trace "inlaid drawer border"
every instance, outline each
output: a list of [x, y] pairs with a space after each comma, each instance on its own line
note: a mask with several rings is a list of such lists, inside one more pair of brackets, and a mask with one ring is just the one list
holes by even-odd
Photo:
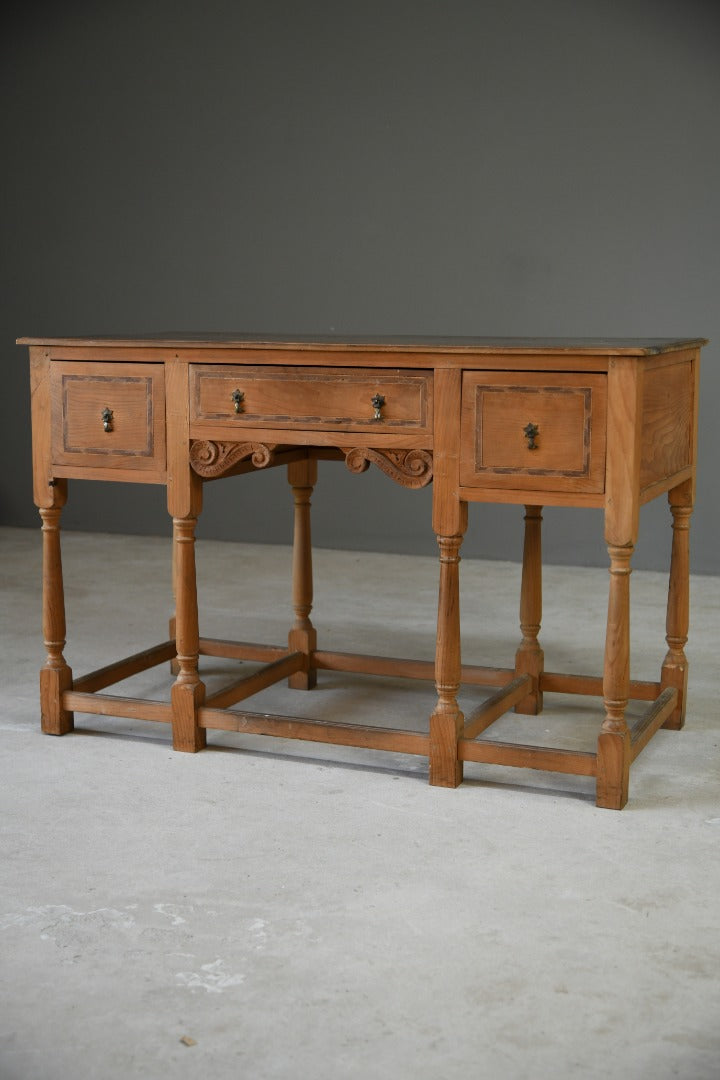
[[[475, 387], [475, 403], [477, 420], [476, 429], [474, 465], [477, 474], [545, 476], [554, 476], [566, 478], [589, 477], [592, 422], [592, 389], [579, 387], [513, 385], [509, 386], [496, 386], [485, 384], [480, 384]], [[481, 464], [482, 450], [482, 415], [479, 407], [481, 394], [491, 393], [499, 395], [508, 394], [520, 393], [565, 396], [582, 394], [584, 406], [583, 421], [583, 461], [581, 469], [544, 469], [516, 466], [486, 466]]]
[[[143, 375], [129, 376], [79, 375], [62, 373], [61, 377], [62, 397], [62, 453], [85, 454], [95, 454], [116, 457], [153, 457], [155, 453], [152, 377]], [[68, 387], [69, 382], [99, 383], [104, 382], [117, 386], [118, 384], [133, 385], [144, 383], [146, 387], [146, 422], [147, 440], [145, 449], [130, 448], [126, 449], [104, 446], [71, 446], [68, 440], [68, 414], [69, 410]]]
[[[370, 369], [316, 370], [300, 369], [285, 373], [272, 368], [216, 366], [209, 365], [191, 365], [190, 375], [191, 389], [191, 430], [198, 435], [207, 431], [210, 424], [271, 428], [278, 426], [298, 428], [312, 426], [329, 430], [349, 427], [401, 432], [432, 431], [432, 372], [407, 371], [397, 372], [384, 369]], [[381, 390], [386, 386], [401, 389], [416, 388], [418, 393], [419, 414], [417, 418], [394, 418], [383, 415], [380, 421], [372, 416], [323, 415], [258, 412], [242, 412], [235, 417], [228, 411], [204, 411], [201, 401], [203, 375], [232, 382], [235, 377], [240, 381], [262, 383], [296, 381], [320, 387], [328, 384], [371, 383]]]

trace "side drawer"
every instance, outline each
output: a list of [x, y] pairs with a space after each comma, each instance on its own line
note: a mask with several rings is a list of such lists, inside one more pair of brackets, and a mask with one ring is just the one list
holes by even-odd
[[190, 412], [191, 432], [199, 434], [210, 426], [235, 431], [248, 427], [395, 431], [432, 432], [432, 374], [421, 371], [357, 369], [289, 368], [250, 366], [192, 365], [190, 371]]
[[53, 361], [51, 365], [51, 449], [53, 465], [137, 471], [157, 474], [164, 471], [166, 463], [164, 366], [159, 364]]
[[462, 486], [475, 487], [600, 493], [604, 490], [605, 468], [607, 389], [606, 376], [602, 374], [499, 372], [464, 372], [462, 397], [460, 482]]

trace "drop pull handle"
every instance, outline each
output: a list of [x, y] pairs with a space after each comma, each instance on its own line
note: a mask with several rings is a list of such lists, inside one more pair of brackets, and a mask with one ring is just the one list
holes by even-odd
[[539, 434], [539, 426], [533, 423], [528, 423], [523, 430], [525, 436], [528, 441], [527, 446], [528, 450], [535, 450], [539, 448], [538, 444], [536, 440]]
[[101, 416], [104, 430], [107, 434], [113, 431], [113, 412], [110, 408], [106, 407], [102, 411]]
[[234, 404], [234, 410], [236, 414], [240, 414], [243, 411], [244, 393], [238, 389], [236, 389], [231, 393], [231, 398]]
[[371, 404], [374, 410], [373, 420], [378, 421], [382, 420], [381, 410], [385, 404], [385, 398], [381, 394], [377, 393], [371, 398]]

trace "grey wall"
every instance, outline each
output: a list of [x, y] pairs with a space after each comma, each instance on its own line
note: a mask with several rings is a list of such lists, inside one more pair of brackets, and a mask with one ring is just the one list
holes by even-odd
[[[303, 3], [243, 0], [30, 4], [4, 19], [0, 75], [2, 82], [2, 397], [0, 521], [32, 526], [27, 356], [12, 343], [16, 336], [198, 329], [288, 332], [397, 332], [517, 335], [693, 335], [713, 338], [704, 355], [699, 503], [694, 522], [694, 570], [720, 573], [715, 431], [720, 391], [720, 4], [695, 0], [400, 0]], [[373, 471], [357, 479], [326, 463], [315, 500], [315, 539], [320, 545], [432, 553], [428, 492], [407, 493]], [[209, 485], [200, 535], [284, 543], [290, 536], [290, 503], [282, 474]], [[64, 520], [68, 528], [166, 533], [168, 528], [162, 489], [76, 482]], [[547, 560], [606, 564], [598, 511], [547, 510], [545, 548]], [[502, 558], [520, 557], [519, 508], [474, 506], [465, 554]], [[668, 549], [668, 508], [660, 501], [645, 509], [636, 566], [664, 567]]]

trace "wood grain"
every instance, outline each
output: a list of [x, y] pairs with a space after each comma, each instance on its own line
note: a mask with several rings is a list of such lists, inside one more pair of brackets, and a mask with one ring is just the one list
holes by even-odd
[[47, 734], [62, 735], [73, 730], [74, 721], [72, 712], [63, 705], [62, 694], [72, 686], [72, 672], [64, 657], [66, 638], [64, 592], [60, 538], [61, 507], [43, 508], [39, 509], [42, 522], [43, 558], [43, 633], [47, 659], [40, 673], [41, 729]]
[[[508, 488], [521, 486], [527, 490], [553, 490], [575, 492], [602, 492], [605, 478], [606, 382], [604, 376], [571, 374], [554, 377], [533, 373], [464, 372], [463, 389], [460, 483], [465, 487]], [[531, 442], [524, 432], [530, 422], [538, 428], [537, 437]]]
[[[115, 466], [132, 473], [141, 472], [155, 482], [163, 481], [165, 474], [165, 408], [164, 367], [159, 364], [115, 364], [58, 362], [51, 365], [52, 441], [52, 458], [54, 463], [67, 467], [110, 469]], [[110, 417], [106, 430], [103, 420], [104, 409], [109, 409]]]
[[[315, 368], [303, 368], [244, 366], [235, 369], [214, 365], [192, 365], [190, 369], [191, 423], [209, 421], [234, 433], [246, 427], [299, 428], [318, 427], [365, 431], [409, 430], [417, 432], [432, 430], [432, 376], [418, 371], [378, 372], [349, 368], [331, 371]], [[385, 399], [376, 420], [372, 401], [377, 393]], [[243, 395], [237, 411], [232, 397], [236, 391]]]
[[541, 507], [526, 505], [520, 609], [520, 623], [522, 639], [515, 656], [515, 670], [517, 675], [527, 674], [530, 678], [529, 693], [514, 706], [517, 713], [535, 715], [542, 711], [543, 705], [541, 678], [544, 665], [544, 654], [538, 639], [542, 617], [542, 557], [541, 534], [542, 516]]
[[171, 690], [173, 721], [173, 748], [184, 752], [195, 752], [205, 747], [206, 740], [205, 732], [198, 725], [198, 709], [205, 702], [205, 687], [198, 675], [199, 641], [197, 593], [194, 544], [196, 519], [175, 518], [173, 522], [173, 538], [176, 556], [175, 567], [176, 597], [176, 641], [178, 674]]
[[[73, 710], [171, 722], [175, 749], [194, 752], [205, 746], [207, 728], [304, 739], [427, 756], [430, 783], [454, 788], [462, 779], [464, 760], [596, 777], [597, 805], [620, 809], [628, 798], [630, 765], [660, 726], [679, 727], [684, 719], [688, 665], [685, 653], [689, 619], [689, 520], [694, 500], [700, 339], [447, 339], [261, 340], [240, 334], [122, 339], [23, 339], [30, 349], [34, 496], [43, 520], [43, 627], [48, 659], [41, 673], [42, 729], [59, 735], [72, 729]], [[318, 459], [343, 461], [360, 472], [372, 461], [408, 487], [433, 481], [433, 523], [440, 554], [435, 662], [320, 650], [310, 617], [313, 600], [310, 506]], [[63, 654], [66, 636], [59, 524], [69, 478], [164, 483], [173, 527], [174, 584], [177, 608], [168, 641], [74, 680]], [[229, 444], [268, 448], [261, 464], [287, 464], [294, 505], [293, 612], [288, 647], [199, 637], [194, 528], [202, 507], [203, 480], [191, 467], [191, 440]], [[610, 574], [603, 677], [545, 672], [539, 635], [542, 613], [541, 506], [604, 507]], [[459, 552], [467, 525], [467, 500], [526, 504], [520, 612], [521, 640], [512, 669], [461, 664]], [[307, 689], [320, 669], [436, 681], [437, 701], [429, 721], [429, 733], [228, 710], [229, 706], [285, 677]], [[668, 649], [659, 683], [630, 680], [629, 582], [640, 504], [667, 492], [674, 522], [666, 627]], [[604, 696], [605, 714], [595, 754], [481, 738], [483, 730], [514, 705], [520, 713], [540, 710], [543, 691]], [[174, 681], [169, 703], [100, 693], [105, 687], [172, 657]], [[199, 655], [256, 660], [267, 666], [215, 693], [208, 702], [198, 668]], [[461, 683], [500, 688], [465, 720], [457, 702]], [[651, 704], [630, 733], [624, 710], [631, 696]], [[257, 464], [243, 459], [229, 467], [234, 474], [257, 469]], [[242, 394], [235, 412], [234, 389]]]
[[501, 716], [524, 698], [532, 687], [532, 679], [530, 675], [524, 674], [516, 678], [485, 701], [473, 711], [465, 722], [462, 734], [463, 739], [473, 739], [484, 731]]
[[411, 731], [375, 726], [345, 724], [262, 713], [217, 710], [204, 706], [200, 711], [200, 723], [204, 730], [208, 728], [289, 739], [299, 739], [323, 743], [378, 749], [396, 753], [424, 755], [428, 753], [429, 736]]
[[685, 505], [684, 492], [682, 488], [677, 494], [673, 492], [668, 495], [673, 522], [673, 534], [666, 620], [666, 639], [668, 650], [663, 662], [661, 672], [661, 688], [673, 688], [677, 691], [674, 709], [664, 722], [665, 727], [678, 730], [684, 726], [689, 668], [685, 648], [688, 638], [690, 614], [689, 575], [690, 570], [689, 549], [689, 534], [692, 506]]
[[292, 489], [294, 506], [293, 562], [292, 573], [292, 598], [295, 620], [287, 638], [289, 651], [299, 651], [303, 657], [302, 668], [289, 674], [288, 684], [291, 689], [311, 690], [317, 683], [317, 673], [312, 661], [312, 655], [317, 646], [317, 634], [310, 618], [313, 600], [312, 546], [311, 533], [311, 496], [317, 480], [317, 462], [311, 458], [293, 463], [288, 468], [288, 481]]
[[691, 376], [691, 360], [657, 369], [649, 368], [644, 372], [642, 400], [642, 440], [640, 470], [640, 488], [643, 490], [666, 478], [672, 477], [691, 464], [692, 457], [693, 395], [694, 388]]
[[253, 695], [287, 677], [302, 671], [304, 659], [301, 652], [293, 652], [266, 665], [258, 671], [239, 679], [207, 698], [205, 704], [210, 708], [227, 708]]

